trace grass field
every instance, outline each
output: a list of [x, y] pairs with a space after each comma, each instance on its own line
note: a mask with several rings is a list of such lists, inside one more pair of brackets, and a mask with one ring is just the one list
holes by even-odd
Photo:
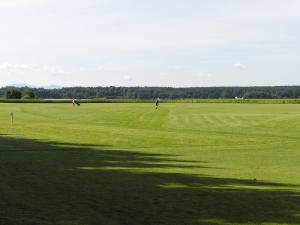
[[[83, 104], [79, 107], [73, 107], [69, 104], [8, 104], [0, 104], [0, 225], [177, 225], [236, 225], [241, 224], [272, 225], [279, 224], [300, 225], [300, 105], [228, 104], [165, 104], [157, 111], [152, 104], [133, 103], [129, 104]], [[9, 112], [14, 112], [15, 117], [14, 125], [10, 124]]]

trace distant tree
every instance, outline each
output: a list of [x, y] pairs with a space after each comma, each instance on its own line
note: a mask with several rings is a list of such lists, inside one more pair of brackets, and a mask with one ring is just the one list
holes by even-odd
[[21, 91], [15, 88], [8, 88], [5, 92], [5, 97], [8, 99], [21, 99], [22, 95]]
[[216, 98], [214, 99], [223, 98], [234, 98], [237, 96], [247, 98], [300, 98], [300, 86], [288, 86], [266, 87], [200, 87], [182, 88], [160, 87], [112, 87], [73, 87], [57, 89], [31, 88], [26, 87], [22, 88], [11, 87], [7, 88], [0, 88], [0, 97], [3, 96], [9, 98], [18, 98], [19, 96], [12, 93], [12, 88], [19, 90], [23, 93], [23, 98], [38, 98], [66, 99], [70, 99], [74, 97], [83, 99], [102, 98], [114, 99], [118, 98], [138, 99], [156, 99], [158, 96], [163, 99], [177, 99], [192, 98], [207, 99]]
[[[246, 93], [245, 96], [246, 98], [267, 99], [273, 99], [280, 98], [274, 94], [262, 91], [253, 91], [255, 92]], [[283, 98], [283, 96], [279, 96], [282, 98]]]
[[24, 89], [22, 93], [22, 98], [25, 99], [34, 99], [35, 97], [35, 95], [33, 91], [29, 89]]

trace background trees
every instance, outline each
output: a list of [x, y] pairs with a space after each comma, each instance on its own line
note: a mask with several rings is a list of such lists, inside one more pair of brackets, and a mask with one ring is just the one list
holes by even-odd
[[10, 99], [20, 99], [22, 95], [21, 91], [17, 89], [12, 87], [13, 88], [10, 88], [6, 89], [5, 94], [5, 98]]
[[109, 87], [78, 87], [55, 89], [33, 88], [23, 87], [25, 88], [18, 88], [12, 87], [0, 88], [0, 96], [11, 99], [25, 98], [56, 99], [69, 99], [73, 98], [84, 99], [102, 98], [115, 99], [154, 99], [158, 97], [165, 99], [185, 99], [189, 98], [208, 99], [221, 99], [223, 98], [228, 99], [237, 97], [242, 98], [264, 98], [262, 99], [271, 98], [300, 98], [300, 86], [288, 86], [266, 87], [201, 87], [181, 88], [159, 87], [116, 87], [113, 86]]
[[35, 98], [35, 94], [34, 94], [33, 90], [32, 90], [28, 88], [26, 89], [24, 89], [22, 93], [22, 98], [25, 99], [34, 99]]

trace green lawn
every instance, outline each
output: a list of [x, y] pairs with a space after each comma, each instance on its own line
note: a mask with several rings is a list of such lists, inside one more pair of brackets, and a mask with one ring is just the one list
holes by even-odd
[[[210, 104], [163, 104], [159, 110], [155, 110], [153, 104], [121, 104], [113, 104], [83, 104], [79, 107], [74, 107], [70, 104], [0, 104], [0, 225], [177, 225], [236, 225], [241, 224], [272, 225], [279, 224], [300, 225], [300, 105]], [[15, 122], [11, 126], [9, 115], [10, 111], [15, 113]]]

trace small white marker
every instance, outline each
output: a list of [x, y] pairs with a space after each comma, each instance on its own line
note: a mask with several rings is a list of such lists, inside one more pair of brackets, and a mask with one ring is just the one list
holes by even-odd
[[14, 113], [12, 112], [10, 113], [11, 121], [11, 125], [13, 125], [14, 119]]

